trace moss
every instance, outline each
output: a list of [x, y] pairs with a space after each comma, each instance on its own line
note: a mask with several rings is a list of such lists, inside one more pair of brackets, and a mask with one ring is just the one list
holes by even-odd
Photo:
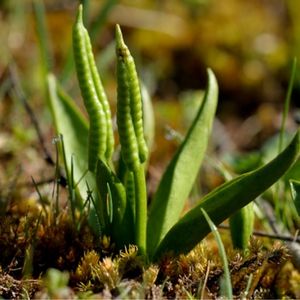
[[[100, 239], [96, 238], [90, 230], [84, 216], [77, 217], [81, 220], [81, 226], [75, 226], [71, 217], [64, 210], [56, 219], [50, 211], [34, 214], [19, 210], [15, 206], [13, 211], [9, 209], [3, 218], [0, 227], [1, 268], [0, 273], [0, 297], [19, 299], [26, 297], [57, 297], [107, 299], [117, 297], [121, 299], [132, 298], [160, 299], [165, 298], [197, 298], [201, 296], [214, 299], [220, 296], [220, 279], [223, 274], [222, 265], [217, 252], [215, 241], [210, 237], [194, 248], [189, 254], [176, 257], [170, 253], [166, 253], [157, 264], [149, 264], [142, 259], [136, 246], [132, 245], [116, 254], [109, 237], [104, 236]], [[230, 239], [225, 233], [223, 238], [227, 251], [234, 295], [238, 298], [244, 297], [247, 284], [249, 288], [247, 297], [256, 299], [284, 297], [298, 298], [300, 293], [298, 284], [300, 277], [299, 272], [292, 266], [286, 246], [277, 242], [267, 247], [258, 240], [252, 239], [247, 252], [233, 250], [230, 245]], [[53, 290], [56, 275], [60, 279], [60, 269], [62, 279], [68, 273], [67, 279], [63, 281], [65, 285]], [[55, 268], [57, 273], [53, 278], [49, 274], [51, 268]]]

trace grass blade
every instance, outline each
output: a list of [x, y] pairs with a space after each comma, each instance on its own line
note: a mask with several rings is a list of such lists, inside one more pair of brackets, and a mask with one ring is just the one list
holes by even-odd
[[254, 171], [241, 175], [234, 179], [222, 185], [204, 197], [202, 201], [197, 206], [191, 210], [179, 221], [172, 227], [160, 244], [155, 254], [155, 258], [157, 258], [167, 251], [172, 251], [176, 254], [188, 252], [209, 233], [209, 227], [201, 211], [202, 207], [211, 217], [214, 224], [218, 225], [223, 221], [240, 209], [252, 201], [264, 191], [272, 185], [284, 174], [295, 161], [299, 154], [299, 133], [298, 131], [291, 143], [287, 146], [285, 150], [269, 163], [262, 167]]
[[[286, 122], [289, 110], [292, 92], [296, 75], [297, 63], [297, 59], [298, 58], [294, 57], [291, 74], [289, 81], [286, 97], [284, 103], [284, 109], [283, 111], [281, 124], [279, 136], [278, 151], [279, 154], [283, 148]], [[284, 208], [283, 203], [281, 203], [279, 199], [280, 197], [280, 193], [281, 187], [280, 183], [277, 183], [274, 192], [275, 210], [277, 218], [278, 217], [280, 217], [280, 213]]]
[[35, 17], [37, 35], [41, 60], [43, 79], [45, 82], [48, 73], [51, 69], [53, 62], [53, 60], [50, 49], [48, 33], [47, 25], [46, 24], [45, 9], [43, 1], [38, 0], [34, 0], [32, 4], [33, 5], [34, 19]]
[[290, 186], [292, 194], [292, 199], [294, 200], [294, 204], [298, 214], [299, 217], [300, 215], [300, 181], [292, 180], [290, 180]]
[[288, 115], [290, 104], [292, 92], [296, 75], [297, 63], [297, 58], [295, 57], [293, 61], [291, 75], [288, 86], [288, 88], [284, 104], [284, 110], [283, 112], [281, 125], [280, 132], [279, 143], [278, 148], [278, 152], [282, 152], [284, 133], [285, 132], [286, 120]]
[[227, 299], [233, 299], [231, 282], [229, 268], [225, 249], [223, 244], [219, 233], [216, 226], [215, 225], [212, 221], [209, 216], [205, 211], [205, 210], [201, 208], [201, 211], [209, 226], [216, 240], [218, 245], [219, 253], [223, 262], [224, 270], [224, 277], [221, 278], [221, 292], [223, 291]]
[[103, 4], [99, 13], [95, 18], [96, 19], [92, 22], [90, 32], [91, 37], [92, 41], [94, 39], [101, 34], [101, 31], [109, 15], [109, 14], [115, 5], [117, 4], [118, 0], [106, 0]]
[[243, 295], [241, 299], [244, 300], [245, 300], [249, 299], [251, 295], [249, 295], [250, 290], [253, 279], [253, 274], [252, 272], [249, 276], [247, 283], [247, 285]]
[[168, 231], [178, 220], [183, 208], [185, 202], [192, 188], [202, 162], [206, 149], [214, 117], [217, 104], [218, 92], [218, 88], [216, 79], [212, 71], [208, 69], [208, 87], [202, 103], [196, 116], [183, 142], [168, 166], [163, 176], [157, 191], [152, 202], [150, 209], [148, 225], [148, 251], [152, 253], [158, 244], [164, 237]]

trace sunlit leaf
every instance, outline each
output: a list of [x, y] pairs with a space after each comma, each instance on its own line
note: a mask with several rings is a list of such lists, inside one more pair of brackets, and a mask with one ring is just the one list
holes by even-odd
[[[67, 171], [71, 173], [71, 161], [73, 165], [73, 179], [82, 200], [87, 199], [88, 195], [86, 181], [91, 190], [95, 191], [95, 178], [93, 174], [87, 171], [88, 168], [87, 163], [88, 125], [87, 121], [83, 116], [70, 97], [68, 97], [57, 83], [55, 77], [52, 75], [48, 75], [48, 82], [49, 104], [54, 122], [55, 128], [58, 135], [61, 134], [64, 140], [64, 148], [67, 166]], [[97, 200], [97, 194], [93, 193], [94, 200]]]
[[195, 118], [184, 140], [168, 166], [162, 178], [157, 191], [151, 204], [149, 216], [148, 229], [148, 250], [150, 253], [155, 249], [157, 245], [163, 238], [167, 232], [178, 220], [183, 208], [185, 202], [191, 190], [198, 173], [200, 167], [206, 150], [211, 130], [217, 104], [218, 92], [218, 87], [216, 79], [212, 71], [208, 69], [208, 86], [203, 101]]
[[209, 233], [210, 229], [201, 211], [202, 208], [209, 214], [214, 224], [218, 225], [234, 213], [252, 201], [264, 191], [277, 181], [288, 169], [295, 161], [299, 153], [299, 131], [292, 141], [282, 153], [269, 163], [262, 167], [254, 171], [241, 175], [230, 181], [224, 184], [207, 195], [203, 199], [196, 207], [191, 210], [179, 221], [172, 227], [160, 244], [154, 256], [157, 258], [167, 251], [172, 251], [177, 254], [181, 253], [185, 253], [189, 251]]

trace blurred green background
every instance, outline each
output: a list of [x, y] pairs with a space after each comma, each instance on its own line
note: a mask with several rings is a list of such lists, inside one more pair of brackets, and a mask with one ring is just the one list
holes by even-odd
[[[257, 149], [265, 139], [278, 131], [293, 58], [300, 56], [300, 2], [293, 0], [244, 1], [240, 0], [195, 0], [149, 1], [145, 0], [117, 1], [84, 0], [85, 9], [85, 23], [90, 32], [100, 73], [113, 107], [116, 99], [116, 87], [114, 57], [114, 24], [120, 23], [125, 39], [136, 60], [138, 71], [152, 98], [157, 122], [153, 161], [167, 159], [176, 146], [176, 138], [166, 139], [166, 125], [180, 132], [185, 130], [185, 120], [190, 118], [196, 106], [186, 109], [183, 99], [193, 98], [194, 91], [203, 90], [206, 84], [206, 68], [210, 67], [215, 72], [219, 82], [220, 92], [215, 139], [225, 151]], [[54, 136], [49, 113], [47, 107], [43, 73], [49, 70], [56, 74], [67, 91], [82, 106], [72, 60], [71, 36], [73, 23], [80, 1], [62, 0], [35, 1], [31, 0], [0, 0], [0, 180], [7, 180], [7, 173], [12, 177], [19, 165], [29, 174], [46, 172], [36, 134], [20, 100], [11, 90], [10, 66], [14, 65], [18, 73], [21, 85], [27, 98], [36, 115], [48, 148], [54, 152], [51, 140]], [[298, 71], [291, 102], [292, 109], [286, 128], [293, 130], [297, 125], [297, 112], [300, 92], [299, 75]]]

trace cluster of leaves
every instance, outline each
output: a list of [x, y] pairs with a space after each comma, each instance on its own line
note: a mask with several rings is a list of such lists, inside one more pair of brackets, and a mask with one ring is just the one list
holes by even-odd
[[[97, 114], [85, 103], [90, 116], [88, 121], [56, 81], [52, 74], [47, 77], [49, 102], [57, 133], [67, 178], [71, 214], [59, 214], [57, 208], [54, 219], [47, 210], [53, 209], [54, 205], [45, 208], [42, 213], [34, 218], [23, 217], [19, 219], [8, 214], [4, 219], [5, 226], [1, 226], [2, 243], [0, 248], [5, 250], [0, 265], [11, 266], [1, 271], [0, 278], [2, 285], [0, 292], [5, 297], [16, 297], [27, 293], [31, 296], [39, 289], [38, 297], [86, 297], [112, 298], [116, 296], [127, 298], [160, 298], [164, 297], [187, 298], [198, 297], [206, 289], [209, 296], [216, 297], [221, 294], [219, 280], [225, 273], [216, 257], [210, 259], [207, 250], [199, 246], [192, 250], [214, 227], [209, 218], [217, 225], [238, 211], [267, 189], [282, 176], [297, 159], [299, 152], [299, 133], [295, 136], [285, 150], [272, 161], [258, 169], [229, 181], [204, 197], [184, 216], [180, 218], [186, 200], [192, 188], [206, 150], [217, 102], [218, 87], [214, 74], [209, 69], [207, 90], [187, 133], [163, 175], [157, 190], [151, 202], [147, 220], [147, 207], [138, 205], [142, 197], [145, 203], [146, 189], [144, 185], [144, 158], [139, 157], [141, 168], [128, 166], [126, 159], [132, 140], [121, 140], [121, 154], [117, 160], [111, 161], [112, 152], [98, 152], [99, 141], [105, 133], [103, 127], [100, 135], [95, 131], [91, 135], [92, 122], [98, 126], [111, 124], [110, 117], [101, 123]], [[241, 253], [228, 257], [234, 295], [241, 297], [245, 292], [256, 298], [283, 295], [297, 296], [297, 290], [285, 286], [276, 294], [271, 287], [276, 285], [276, 278], [287, 256], [285, 248], [276, 246], [269, 251], [264, 251], [252, 244], [247, 255]], [[241, 219], [231, 223], [233, 239], [238, 246], [245, 247], [252, 230], [252, 220], [242, 214]], [[118, 77], [118, 94], [134, 93], [126, 90], [133, 80], [139, 87], [138, 78], [125, 73]], [[50, 267], [69, 271], [69, 274], [50, 269], [43, 282], [14, 279], [10, 274], [18, 278], [32, 275], [36, 277]], [[91, 51], [88, 58], [90, 70], [86, 69], [79, 77], [79, 84], [88, 89], [83, 80], [84, 72], [91, 71], [94, 87], [97, 74]], [[117, 30], [117, 59], [123, 61], [126, 48], [121, 32]], [[149, 116], [147, 97], [143, 98], [145, 136], [151, 136], [145, 125]], [[118, 117], [119, 135], [125, 118], [126, 109], [118, 102], [120, 112]], [[299, 182], [292, 181], [294, 199], [299, 199]], [[145, 257], [158, 264], [148, 266], [144, 261]], [[296, 273], [285, 279], [291, 282], [300, 274]], [[118, 256], [112, 256], [112, 250], [122, 250]], [[86, 31], [84, 44], [90, 39]], [[176, 254], [177, 258], [166, 254], [170, 252]], [[49, 69], [45, 68], [45, 81]], [[129, 81], [121, 82], [128, 75]], [[118, 146], [114, 154], [120, 154]], [[140, 247], [129, 246], [132, 242]], [[111, 244], [105, 234], [111, 237]], [[74, 48], [79, 47], [74, 40]], [[136, 121], [132, 115], [130, 122]], [[253, 217], [253, 207], [250, 211]], [[130, 214], [123, 213], [130, 210]], [[241, 224], [246, 224], [242, 229]]]
[[[209, 233], [210, 229], [202, 212], [204, 210], [208, 213], [214, 223], [219, 224], [258, 196], [280, 178], [297, 159], [299, 151], [299, 138], [297, 134], [287, 148], [270, 163], [250, 173], [239, 176], [210, 193], [182, 218], [179, 220], [182, 209], [196, 177], [206, 149], [216, 107], [218, 90], [217, 83], [212, 71], [208, 71], [208, 87], [196, 116], [184, 139], [163, 175], [157, 191], [152, 199], [147, 222], [146, 217], [144, 176], [139, 169], [144, 160], [136, 165], [132, 165], [134, 155], [138, 157], [141, 153], [134, 153], [135, 137], [125, 133], [131, 122], [141, 122], [142, 115], [136, 112], [134, 107], [141, 99], [139, 95], [135, 100], [135, 93], [140, 94], [135, 71], [131, 74], [133, 60], [122, 38], [121, 32], [117, 28], [118, 82], [118, 106], [120, 110], [117, 114], [121, 144], [121, 160], [124, 166], [117, 173], [102, 160], [101, 153], [97, 158], [97, 147], [102, 147], [103, 142], [98, 141], [106, 130], [109, 121], [94, 120], [94, 116], [90, 116], [90, 128], [94, 130], [94, 121], [99, 122], [95, 125], [99, 133], [89, 132], [84, 118], [68, 97], [59, 88], [51, 76], [49, 82], [50, 105], [58, 133], [64, 136], [63, 152], [68, 176], [70, 195], [74, 195], [76, 189], [84, 202], [87, 198], [87, 183], [91, 193], [101, 232], [109, 232], [120, 248], [130, 242], [137, 244], [142, 252], [152, 260], [158, 258], [167, 251], [172, 251], [177, 254], [188, 252]], [[103, 91], [99, 92], [98, 74], [95, 68], [88, 35], [83, 25], [80, 11], [74, 28], [74, 49], [79, 81], [87, 110], [95, 111], [94, 107], [101, 98]], [[132, 116], [127, 123], [126, 115], [127, 111], [121, 101], [127, 95], [131, 95], [129, 112]], [[90, 156], [94, 154], [99, 161], [95, 171], [95, 166], [90, 167]], [[71, 202], [71, 206], [76, 207], [75, 195]], [[129, 237], [133, 229], [135, 236], [133, 240]], [[95, 149], [87, 156], [86, 149]], [[122, 226], [133, 222], [134, 227]], [[129, 179], [132, 175], [134, 179], [134, 186]], [[190, 233], [187, 238], [184, 234], [187, 229]], [[252, 231], [246, 228], [248, 237]], [[85, 176], [88, 166], [91, 171]], [[132, 199], [132, 187], [135, 193]], [[98, 100], [93, 104], [93, 97]], [[135, 121], [136, 115], [141, 120]], [[124, 82], [128, 76], [128, 83]], [[147, 224], [147, 237], [145, 230]], [[131, 214], [125, 213], [132, 210]], [[95, 163], [95, 157], [91, 160]]]

